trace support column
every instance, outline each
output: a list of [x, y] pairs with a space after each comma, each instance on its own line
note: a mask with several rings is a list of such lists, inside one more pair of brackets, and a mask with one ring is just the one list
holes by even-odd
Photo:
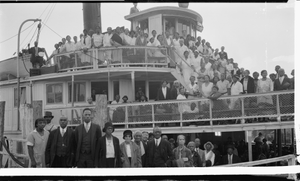
[[74, 107], [74, 75], [72, 75], [71, 90], [71, 101], [72, 105], [71, 114], [71, 122], [73, 122], [74, 116], [74, 109], [73, 111]]
[[282, 156], [282, 146], [281, 133], [281, 129], [278, 129], [277, 132], [277, 140], [278, 152], [278, 156]]
[[248, 141], [248, 157], [249, 161], [253, 161], [252, 152], [252, 139], [251, 134], [252, 136], [252, 131], [245, 131], [246, 137]]
[[93, 122], [93, 123], [98, 124], [101, 128], [101, 132], [104, 127], [105, 123], [108, 122], [108, 116], [107, 99], [107, 95], [103, 94], [98, 95], [97, 93], [96, 98], [96, 102], [95, 111], [94, 109], [95, 116]]
[[133, 70], [131, 73], [132, 89], [132, 94], [133, 100], [132, 101], [136, 100], [135, 99], [135, 73]]
[[[4, 132], [4, 124], [5, 120], [4, 122], [5, 114], [5, 101], [1, 101], [0, 104], [0, 137], [1, 141], [3, 140]], [[4, 155], [0, 154], [0, 168], [2, 168], [2, 160], [3, 156]], [[2, 146], [2, 142], [0, 142], [0, 151], [3, 151]]]
[[108, 95], [108, 100], [114, 100], [113, 89], [112, 85], [113, 85], [111, 80], [110, 75], [112, 73], [108, 72], [108, 93], [107, 91]]

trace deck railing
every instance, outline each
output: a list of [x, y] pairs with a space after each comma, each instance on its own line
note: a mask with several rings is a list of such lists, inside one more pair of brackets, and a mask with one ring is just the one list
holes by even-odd
[[95, 69], [103, 67], [118, 66], [144, 66], [167, 67], [169, 62], [166, 48], [162, 48], [142, 46], [120, 46], [118, 47], [112, 47], [95, 49], [81, 50], [78, 51], [59, 54], [54, 56], [54, 60], [57, 62], [59, 71], [63, 71], [83, 69]]
[[[208, 126], [234, 124], [241, 124], [267, 122], [279, 122], [287, 120], [293, 120], [294, 110], [294, 91], [278, 91], [259, 94], [246, 94], [235, 96], [224, 96], [215, 101], [205, 98], [181, 100], [160, 101], [146, 102], [141, 103], [113, 104], [108, 104], [108, 118], [118, 128], [124, 128], [147, 127], [151, 128], [155, 126], [177, 127], [196, 126]], [[75, 122], [70, 119], [71, 124], [78, 124], [82, 122], [80, 119], [82, 114], [81, 110], [85, 107], [84, 105], [77, 107], [73, 107], [75, 110], [78, 109], [76, 114], [78, 118]], [[71, 111], [72, 107], [57, 107], [53, 108], [45, 108], [45, 110], [53, 111], [58, 111], [67, 110]]]

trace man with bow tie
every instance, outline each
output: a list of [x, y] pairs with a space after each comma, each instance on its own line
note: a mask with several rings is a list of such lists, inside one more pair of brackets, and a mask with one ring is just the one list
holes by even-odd
[[46, 165], [48, 167], [61, 168], [65, 168], [72, 167], [73, 165], [74, 154], [73, 143], [73, 134], [74, 134], [72, 129], [67, 127], [68, 121], [66, 117], [61, 117], [59, 121], [60, 127], [59, 127], [51, 132], [48, 140], [46, 149], [45, 153]]

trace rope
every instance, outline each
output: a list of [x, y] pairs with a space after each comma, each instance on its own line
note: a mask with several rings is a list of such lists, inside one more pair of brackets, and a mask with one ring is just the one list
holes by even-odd
[[0, 139], [0, 142], [2, 142], [2, 146], [4, 147], [6, 151], [13, 160], [14, 161], [19, 165], [24, 168], [26, 168], [26, 165], [25, 164], [21, 162], [17, 159], [15, 157], [10, 151], [8, 148], [8, 145], [7, 147], [6, 142], [4, 138], [3, 137], [1, 141]]
[[23, 53], [22, 56], [22, 61], [25, 68], [28, 73], [30, 73], [27, 68], [25, 64], [24, 57]]
[[61, 36], [56, 32], [48, 26], [43, 22], [42, 22], [44, 25], [57, 35], [61, 38], [64, 38]]

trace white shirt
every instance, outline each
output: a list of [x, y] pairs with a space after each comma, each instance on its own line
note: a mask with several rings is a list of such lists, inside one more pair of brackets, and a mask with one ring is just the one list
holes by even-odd
[[206, 150], [205, 152], [205, 157], [206, 161], [209, 160], [211, 161], [211, 166], [213, 166], [214, 165], [215, 155], [212, 151], [207, 152]]
[[60, 132], [63, 137], [63, 132], [65, 134], [67, 130], [67, 127], [63, 128], [60, 127]]
[[177, 100], [183, 100], [187, 98], [183, 95], [179, 94], [178, 93]]
[[180, 55], [183, 59], [184, 57], [184, 53], [185, 51], [189, 51], [188, 47], [184, 45], [183, 46], [179, 46], [177, 51], [178, 55]]
[[130, 45], [132, 38], [129, 36], [125, 34], [124, 35], [124, 39], [126, 43], [126, 45]]
[[128, 157], [131, 157], [131, 151], [130, 144], [127, 144], [125, 143], [126, 152]]
[[131, 39], [130, 45], [135, 46], [136, 44], [136, 39], [138, 38], [134, 37], [132, 38]]
[[244, 78], [243, 83], [243, 87], [246, 92], [247, 90], [247, 86], [249, 78], [248, 77], [246, 81], [246, 78]]
[[217, 82], [217, 87], [219, 88], [219, 92], [222, 93], [228, 92], [227, 91], [227, 89], [229, 85], [229, 81], [225, 79], [226, 80], [222, 81], [221, 80]]
[[165, 99], [166, 97], [166, 95], [167, 87], [162, 87], [162, 92], [164, 96]]
[[64, 47], [66, 51], [66, 52], [70, 52], [75, 51], [74, 43], [72, 42], [68, 43], [70, 42], [66, 42], [65, 46]]
[[207, 64], [206, 62], [205, 69], [208, 71], [210, 71], [212, 65], [209, 61]]
[[88, 34], [85, 38], [85, 36], [82, 37], [81, 42], [83, 47], [86, 48], [91, 48], [91, 38]]
[[284, 79], [284, 76], [278, 78], [280, 83], [281, 85]]
[[106, 47], [112, 46], [110, 42], [111, 38], [113, 34], [111, 32], [110, 36], [108, 33], [106, 33], [103, 38], [103, 46]]
[[112, 136], [111, 140], [108, 140], [106, 137], [106, 158], [115, 158], [115, 152], [113, 142], [113, 138]]
[[242, 84], [238, 81], [236, 83], [232, 83], [231, 90], [231, 95], [238, 95], [243, 92], [243, 88]]
[[157, 145], [158, 147], [161, 141], [161, 137], [158, 139], [154, 138], [155, 143], [155, 147]]
[[86, 128], [88, 132], [89, 131], [91, 124], [91, 122], [88, 123], [84, 122], [84, 123], [85, 130]]
[[93, 34], [92, 39], [93, 37], [94, 44], [97, 48], [98, 47], [102, 45], [103, 45], [103, 34], [100, 33], [99, 35], [97, 34]]
[[78, 50], [80, 50], [82, 47], [82, 43], [80, 41], [76, 43], [74, 43], [74, 47], [75, 51]]

